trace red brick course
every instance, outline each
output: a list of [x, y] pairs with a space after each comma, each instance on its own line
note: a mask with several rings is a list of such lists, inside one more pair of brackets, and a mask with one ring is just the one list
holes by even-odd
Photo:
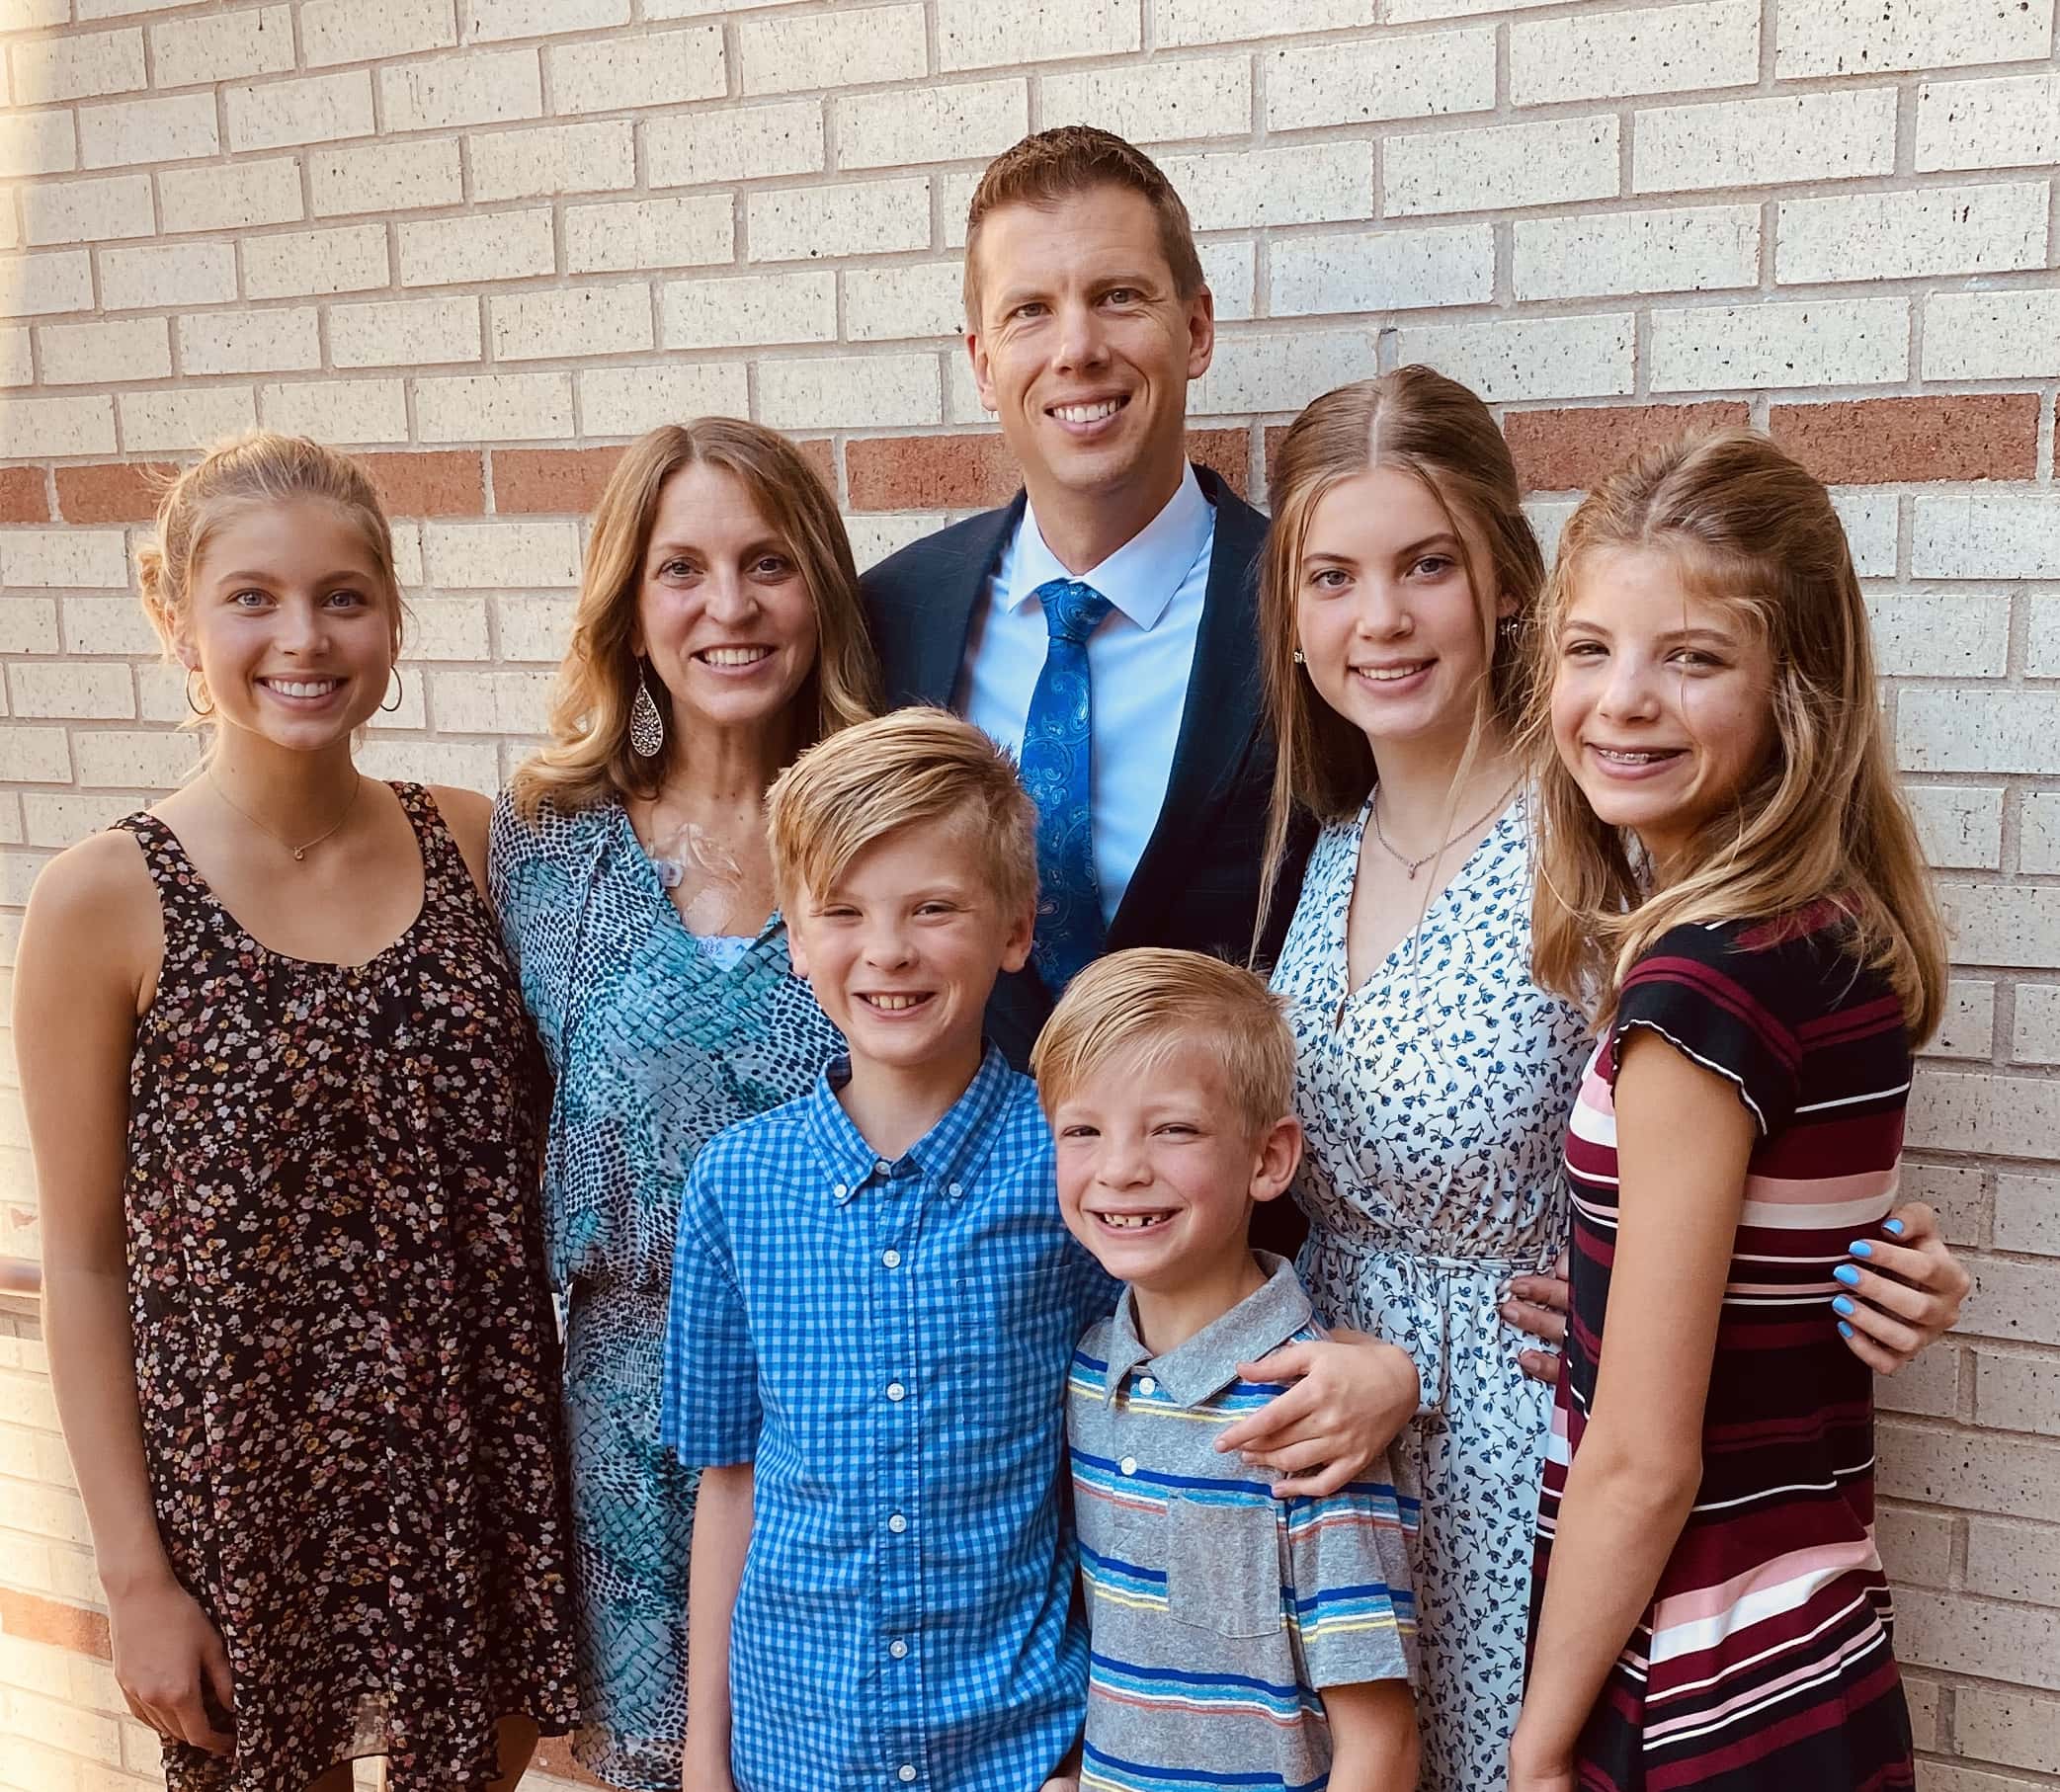
[[107, 1660], [113, 1659], [107, 1620], [102, 1613], [8, 1588], [0, 1588], [0, 1632], [32, 1642], [55, 1646]]
[[[982, 509], [1009, 502], [1021, 483], [1020, 471], [1000, 433], [992, 431], [942, 436], [862, 439], [848, 443], [845, 452], [853, 512]], [[1190, 457], [1219, 474], [1242, 497], [1249, 486], [1250, 431], [1240, 427], [1190, 430], [1187, 445]]]
[[0, 523], [38, 523], [49, 521], [50, 515], [43, 468], [35, 466], [0, 467]]
[[66, 522], [85, 524], [146, 522], [154, 519], [162, 491], [162, 482], [180, 469], [171, 462], [108, 462], [58, 466], [55, 470], [58, 515]]
[[2029, 393], [1880, 398], [1838, 403], [1773, 405], [1770, 412], [1770, 433], [1781, 447], [1827, 483], [1854, 484], [1911, 481], [2003, 479], [2027, 480], [2036, 476], [2040, 398]]
[[407, 518], [480, 515], [485, 505], [482, 455], [477, 451], [362, 452], [354, 456], [371, 477], [389, 516]]
[[614, 467], [623, 450], [619, 446], [578, 449], [495, 449], [492, 455], [494, 507], [497, 514], [588, 514], [593, 510]]
[[1640, 452], [1690, 435], [1749, 422], [1748, 406], [1734, 400], [1676, 405], [1613, 405], [1506, 412], [1501, 423], [1524, 488], [1528, 491], [1586, 490]]

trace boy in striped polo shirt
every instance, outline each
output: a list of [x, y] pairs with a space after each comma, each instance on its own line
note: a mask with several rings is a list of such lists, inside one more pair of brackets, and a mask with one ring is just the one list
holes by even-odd
[[1126, 1288], [1113, 1315], [1090, 1327], [1073, 1357], [1066, 1423], [1091, 1651], [1082, 1792], [1199, 1792], [1231, 1785], [1310, 1792], [1411, 1792], [1419, 1757], [1412, 1695], [1415, 1614], [1406, 1554], [1417, 1511], [1380, 1474], [1324, 1497], [1275, 1498], [1267, 1481], [1214, 1444], [1222, 1431], [1283, 1390], [1240, 1378], [1240, 1368], [1279, 1346], [1323, 1336], [1290, 1263], [1248, 1247], [1255, 1204], [1280, 1196], [1295, 1174], [1302, 1138], [1291, 1110], [1294, 1047], [1276, 999], [1251, 973], [1185, 950], [1135, 949], [1106, 956], [1075, 978], [1040, 1035], [1031, 1064], [1055, 1139], [1060, 1205], [1068, 1228]]

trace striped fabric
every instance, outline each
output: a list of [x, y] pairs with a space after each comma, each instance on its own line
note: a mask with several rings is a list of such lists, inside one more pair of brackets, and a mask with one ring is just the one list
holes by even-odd
[[1222, 1431], [1285, 1390], [1240, 1379], [1237, 1367], [1287, 1343], [1322, 1337], [1291, 1264], [1259, 1252], [1270, 1280], [1259, 1290], [1178, 1347], [1152, 1358], [1137, 1336], [1132, 1295], [1089, 1331], [1072, 1360], [1067, 1417], [1075, 1514], [1092, 1648], [1082, 1792], [1203, 1792], [1203, 1788], [1324, 1788], [1331, 1758], [1321, 1688], [1410, 1676], [1415, 1667], [1416, 1612], [1406, 1564], [1418, 1510], [1383, 1480], [1357, 1481], [1329, 1498], [1275, 1500], [1268, 1482], [1212, 1446]]
[[1758, 1127], [1718, 1334], [1704, 1424], [1702, 1480], [1694, 1507], [1643, 1619], [1613, 1668], [1582, 1738], [1579, 1783], [1585, 1792], [1871, 1792], [1913, 1785], [1910, 1727], [1891, 1646], [1891, 1607], [1874, 1538], [1871, 1374], [1841, 1343], [1832, 1306], [1849, 1240], [1875, 1235], [1895, 1191], [1912, 1059], [1899, 1005], [1878, 977], [1858, 970], [1841, 948], [1838, 909], [1826, 903], [1776, 924], [1681, 927], [1668, 933], [1626, 977], [1619, 1014], [1587, 1069], [1569, 1128], [1565, 1163], [1573, 1209], [1573, 1312], [1542, 1494], [1534, 1593], [1541, 1593], [1568, 1465], [1581, 1443], [1601, 1357], [1618, 1206], [1612, 1083], [1626, 1030], [1644, 1025], [1736, 1085]]

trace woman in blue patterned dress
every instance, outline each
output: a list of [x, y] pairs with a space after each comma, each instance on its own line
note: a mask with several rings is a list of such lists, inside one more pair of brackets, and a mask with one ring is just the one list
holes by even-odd
[[[1280, 444], [1272, 488], [1273, 529], [1262, 572], [1262, 659], [1280, 757], [1274, 804], [1277, 847], [1297, 804], [1323, 823], [1273, 981], [1287, 1000], [1298, 1046], [1297, 1107], [1308, 1141], [1296, 1195], [1312, 1226], [1298, 1265], [1319, 1312], [1405, 1348], [1418, 1366], [1422, 1407], [1394, 1443], [1396, 1471], [1423, 1499], [1417, 1555], [1423, 1792], [1501, 1792], [1522, 1688], [1532, 1536], [1551, 1392], [1525, 1369], [1532, 1339], [1501, 1318], [1507, 1285], [1546, 1292], [1565, 1235], [1558, 1148], [1588, 1043], [1581, 1014], [1534, 983], [1529, 965], [1532, 880], [1528, 793], [1513, 742], [1531, 680], [1523, 639], [1544, 573], [1508, 450], [1488, 409], [1471, 391], [1423, 367], [1407, 367], [1314, 400]], [[1886, 1359], [1904, 1358], [1951, 1324], [1967, 1279], [1934, 1236], [1929, 1208], [1899, 1209], [1910, 1238], [1924, 1242], [1929, 1292], [1901, 1287]]]
[[696, 1478], [656, 1443], [662, 1345], [680, 1188], [696, 1152], [715, 1131], [801, 1094], [841, 1042], [789, 966], [784, 931], [774, 909], [761, 813], [765, 787], [800, 749], [872, 711], [877, 682], [848, 542], [829, 493], [790, 443], [748, 422], [709, 419], [653, 431], [625, 451], [599, 502], [547, 745], [521, 770], [493, 812], [490, 884], [555, 1082], [544, 1174], [551, 1273], [563, 1299], [584, 1726], [574, 1746], [582, 1765], [619, 1786], [662, 1792], [679, 1787], [685, 1719], [687, 1579]]

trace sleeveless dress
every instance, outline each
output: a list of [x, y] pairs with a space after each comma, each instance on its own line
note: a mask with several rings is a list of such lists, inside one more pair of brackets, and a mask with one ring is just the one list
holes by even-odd
[[583, 1722], [573, 1750], [582, 1766], [618, 1786], [668, 1792], [679, 1787], [686, 1717], [686, 1602], [697, 1474], [658, 1443], [662, 1354], [680, 1200], [687, 1174], [700, 1147], [719, 1130], [804, 1094], [843, 1041], [789, 966], [784, 929], [776, 919], [750, 940], [695, 936], [686, 929], [618, 802], [525, 820], [505, 792], [495, 806], [489, 845], [489, 887], [554, 1080], [544, 1181], [549, 1271], [566, 1311], [565, 1412], [569, 1434]]
[[260, 945], [217, 901], [165, 822], [142, 813], [116, 824], [138, 840], [162, 904], [163, 967], [132, 1051], [124, 1204], [138, 1394], [157, 1523], [175, 1572], [221, 1632], [233, 1667], [235, 1753], [227, 1761], [167, 1742], [164, 1765], [172, 1792], [281, 1792], [345, 1758], [386, 1752], [390, 1792], [447, 1792], [483, 1785], [496, 1774], [494, 1721], [516, 1712], [560, 1735], [576, 1720], [556, 1352], [536, 1206], [541, 1109], [535, 1046], [490, 915], [428, 792], [395, 784], [424, 860], [423, 908], [399, 938], [360, 967], [293, 959]]
[[1521, 1702], [1533, 1525], [1552, 1391], [1523, 1374], [1518, 1352], [1534, 1343], [1503, 1322], [1497, 1309], [1509, 1275], [1549, 1267], [1566, 1236], [1557, 1155], [1589, 1032], [1580, 1015], [1529, 979], [1531, 869], [1525, 799], [1514, 802], [1408, 935], [1356, 990], [1350, 988], [1346, 930], [1370, 800], [1352, 821], [1330, 824], [1318, 838], [1272, 985], [1286, 998], [1297, 1048], [1296, 1106], [1307, 1148], [1294, 1192], [1312, 1227], [1297, 1265], [1320, 1315], [1409, 1349], [1421, 1374], [1423, 1409], [1392, 1446], [1396, 1482], [1423, 1502], [1416, 1555], [1423, 1792], [1498, 1792], [1507, 1784], [1507, 1750]]
[[1895, 1198], [1912, 1063], [1901, 1005], [1877, 973], [1859, 969], [1844, 948], [1843, 914], [1829, 901], [1770, 924], [1686, 925], [1669, 931], [1630, 969], [1608, 1033], [1590, 1061], [1565, 1140], [1566, 1178], [1573, 1204], [1572, 1314], [1540, 1509], [1536, 1585], [1541, 1595], [1569, 1465], [1580, 1449], [1602, 1360], [1619, 1202], [1613, 1096], [1618, 1051], [1629, 1028], [1649, 1027], [1734, 1085], [1757, 1130], [1711, 1364], [1696, 1500], [1642, 1617], [1601, 1690], [1576, 1751], [1579, 1784], [1592, 1792], [1908, 1792], [1914, 1782], [1911, 1727], [1892, 1647], [1892, 1600], [1874, 1539], [1872, 1372], [1843, 1344], [1832, 1304], [1850, 1239], [1875, 1237]]

